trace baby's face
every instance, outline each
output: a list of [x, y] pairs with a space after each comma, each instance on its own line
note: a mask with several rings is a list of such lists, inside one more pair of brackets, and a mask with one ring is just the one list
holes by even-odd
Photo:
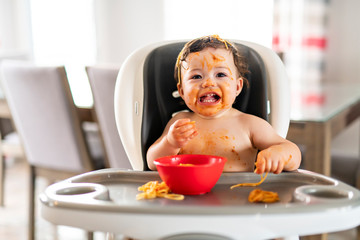
[[181, 70], [182, 82], [180, 87], [178, 84], [178, 89], [181, 96], [189, 108], [194, 112], [206, 118], [219, 117], [228, 110], [231, 109], [236, 97], [241, 91], [243, 82], [238, 73], [231, 52], [226, 49], [205, 48], [205, 49], [199, 52], [191, 53], [182, 64]]

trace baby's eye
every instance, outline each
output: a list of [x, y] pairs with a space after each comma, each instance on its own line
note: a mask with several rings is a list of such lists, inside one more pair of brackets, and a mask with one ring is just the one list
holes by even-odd
[[190, 78], [192, 79], [201, 79], [203, 77], [200, 75], [195, 75]]
[[216, 77], [226, 77], [226, 74], [222, 72], [218, 73], [217, 72]]

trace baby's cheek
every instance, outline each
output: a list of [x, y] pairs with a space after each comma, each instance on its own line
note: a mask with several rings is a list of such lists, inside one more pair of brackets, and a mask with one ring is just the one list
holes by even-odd
[[235, 100], [236, 96], [235, 94], [230, 94], [226, 95], [223, 99], [222, 104], [224, 108], [227, 108], [232, 106]]
[[196, 95], [197, 97], [197, 91], [195, 90], [190, 91], [188, 94], [185, 95], [185, 102], [190, 106], [196, 105], [195, 104], [197, 99]]

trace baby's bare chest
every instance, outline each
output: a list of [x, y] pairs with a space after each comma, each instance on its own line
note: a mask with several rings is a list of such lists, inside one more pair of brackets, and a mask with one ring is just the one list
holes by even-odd
[[216, 129], [209, 129], [198, 127], [198, 135], [193, 139], [188, 142], [184, 148], [183, 146], [182, 152], [185, 152], [189, 154], [214, 154], [218, 155], [223, 152], [240, 152], [251, 147], [251, 142], [249, 137], [247, 133], [240, 129], [229, 128], [225, 127]]
[[253, 171], [254, 162], [257, 150], [253, 148], [249, 135], [245, 130], [239, 129], [235, 129], [229, 125], [229, 128], [223, 128], [211, 130], [204, 128], [198, 128], [199, 134], [191, 140], [181, 149], [179, 154], [201, 154], [221, 156], [227, 159], [224, 169], [224, 171]]

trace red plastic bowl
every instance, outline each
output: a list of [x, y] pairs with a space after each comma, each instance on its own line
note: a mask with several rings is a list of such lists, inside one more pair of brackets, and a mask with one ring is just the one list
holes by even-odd
[[[194, 195], [203, 194], [211, 191], [211, 190], [221, 176], [227, 158], [217, 156], [205, 155], [176, 155], [174, 156], [169, 156], [156, 159], [154, 162], [161, 178], [165, 182], [172, 192], [185, 195]], [[180, 165], [182, 164], [192, 164], [190, 165]]]

